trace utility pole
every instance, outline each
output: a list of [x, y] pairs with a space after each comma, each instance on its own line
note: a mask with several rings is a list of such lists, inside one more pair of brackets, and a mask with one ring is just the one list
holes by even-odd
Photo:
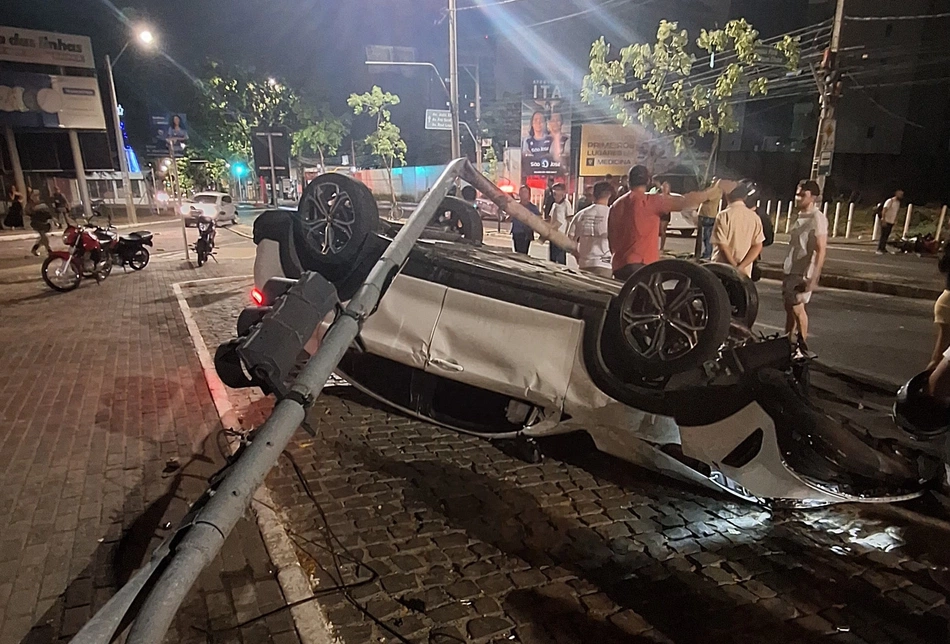
[[837, 0], [830, 46], [826, 53], [816, 80], [821, 98], [821, 110], [810, 178], [817, 181], [823, 192], [826, 178], [830, 173], [834, 154], [836, 132], [836, 119], [835, 110], [837, 101], [840, 95], [840, 75], [837, 58], [844, 15], [845, 0]]
[[[457, 43], [457, 0], [448, 0], [449, 43], [450, 107], [452, 115], [452, 145], [451, 149], [453, 160], [461, 157], [460, 140], [458, 76]], [[476, 141], [477, 146], [480, 143]]]
[[[462, 67], [474, 81], [475, 85], [475, 113], [476, 135], [475, 139], [476, 157], [476, 166], [481, 172], [483, 160], [482, 157], [483, 153], [481, 141], [482, 134], [481, 123], [481, 99], [480, 76], [480, 65], [476, 63], [475, 65], [462, 65]], [[474, 66], [474, 75], [470, 69]]]
[[108, 55], [105, 55], [105, 63], [110, 96], [111, 108], [116, 140], [116, 148], [118, 154], [123, 187], [125, 195], [127, 218], [130, 223], [137, 224], [137, 214], [133, 199], [130, 176], [130, 170], [125, 148], [118, 109], [117, 96], [113, 74], [113, 63]]

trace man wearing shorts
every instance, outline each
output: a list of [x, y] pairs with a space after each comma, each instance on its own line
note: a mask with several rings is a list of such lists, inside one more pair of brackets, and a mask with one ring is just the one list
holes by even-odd
[[790, 232], [789, 249], [784, 263], [783, 298], [786, 314], [786, 332], [791, 336], [797, 331], [800, 350], [805, 351], [804, 343], [807, 339], [808, 329], [808, 319], [806, 308], [817, 285], [825, 259], [827, 247], [828, 223], [827, 218], [817, 206], [820, 196], [820, 188], [815, 181], [807, 180], [799, 184], [796, 195], [796, 203], [799, 215]]

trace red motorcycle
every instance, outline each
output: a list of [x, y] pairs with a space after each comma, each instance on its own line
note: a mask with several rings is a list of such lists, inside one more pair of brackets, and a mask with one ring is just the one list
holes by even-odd
[[68, 246], [66, 250], [51, 252], [42, 265], [42, 276], [47, 285], [55, 291], [66, 292], [76, 289], [83, 278], [93, 278], [100, 282], [111, 274], [112, 262], [108, 248], [116, 243], [117, 235], [94, 226], [83, 226], [69, 225], [63, 234], [63, 242]]

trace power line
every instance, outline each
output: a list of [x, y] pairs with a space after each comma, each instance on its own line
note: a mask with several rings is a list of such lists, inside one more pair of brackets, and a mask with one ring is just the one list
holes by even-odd
[[458, 7], [456, 10], [457, 12], [478, 9], [484, 9], [525, 1], [523, 0], [499, 0], [489, 3], [477, 3], [473, 5]]
[[901, 121], [906, 124], [923, 130], [925, 126], [910, 120], [892, 111], [888, 108], [882, 105], [872, 96], [868, 93], [860, 83], [850, 74], [843, 74], [851, 79], [854, 83], [853, 87], [858, 90], [865, 99], [884, 113], [892, 117]]
[[843, 16], [844, 20], [856, 22], [896, 21], [902, 21], [928, 19], [950, 18], [950, 12], [945, 13], [931, 14], [904, 16]]

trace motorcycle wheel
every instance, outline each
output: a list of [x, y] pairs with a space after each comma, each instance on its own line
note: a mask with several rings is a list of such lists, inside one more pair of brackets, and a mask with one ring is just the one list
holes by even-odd
[[196, 244], [195, 250], [196, 250], [198, 266], [202, 266], [207, 260], [208, 256], [207, 244], [203, 240], [199, 240]]
[[138, 249], [134, 252], [129, 260], [129, 266], [135, 271], [141, 270], [148, 264], [150, 257], [148, 250], [143, 247], [143, 248]]
[[[42, 277], [45, 283], [52, 289], [58, 292], [68, 292], [73, 290], [79, 286], [81, 279], [81, 275], [76, 269], [75, 265], [68, 259], [63, 259], [62, 257], [50, 256], [43, 262], [42, 269]], [[62, 271], [58, 275], [57, 271]]]
[[100, 282], [105, 279], [110, 275], [112, 271], [113, 265], [111, 258], [107, 258], [103, 263], [102, 267], [98, 269], [97, 274], [97, 278]]

